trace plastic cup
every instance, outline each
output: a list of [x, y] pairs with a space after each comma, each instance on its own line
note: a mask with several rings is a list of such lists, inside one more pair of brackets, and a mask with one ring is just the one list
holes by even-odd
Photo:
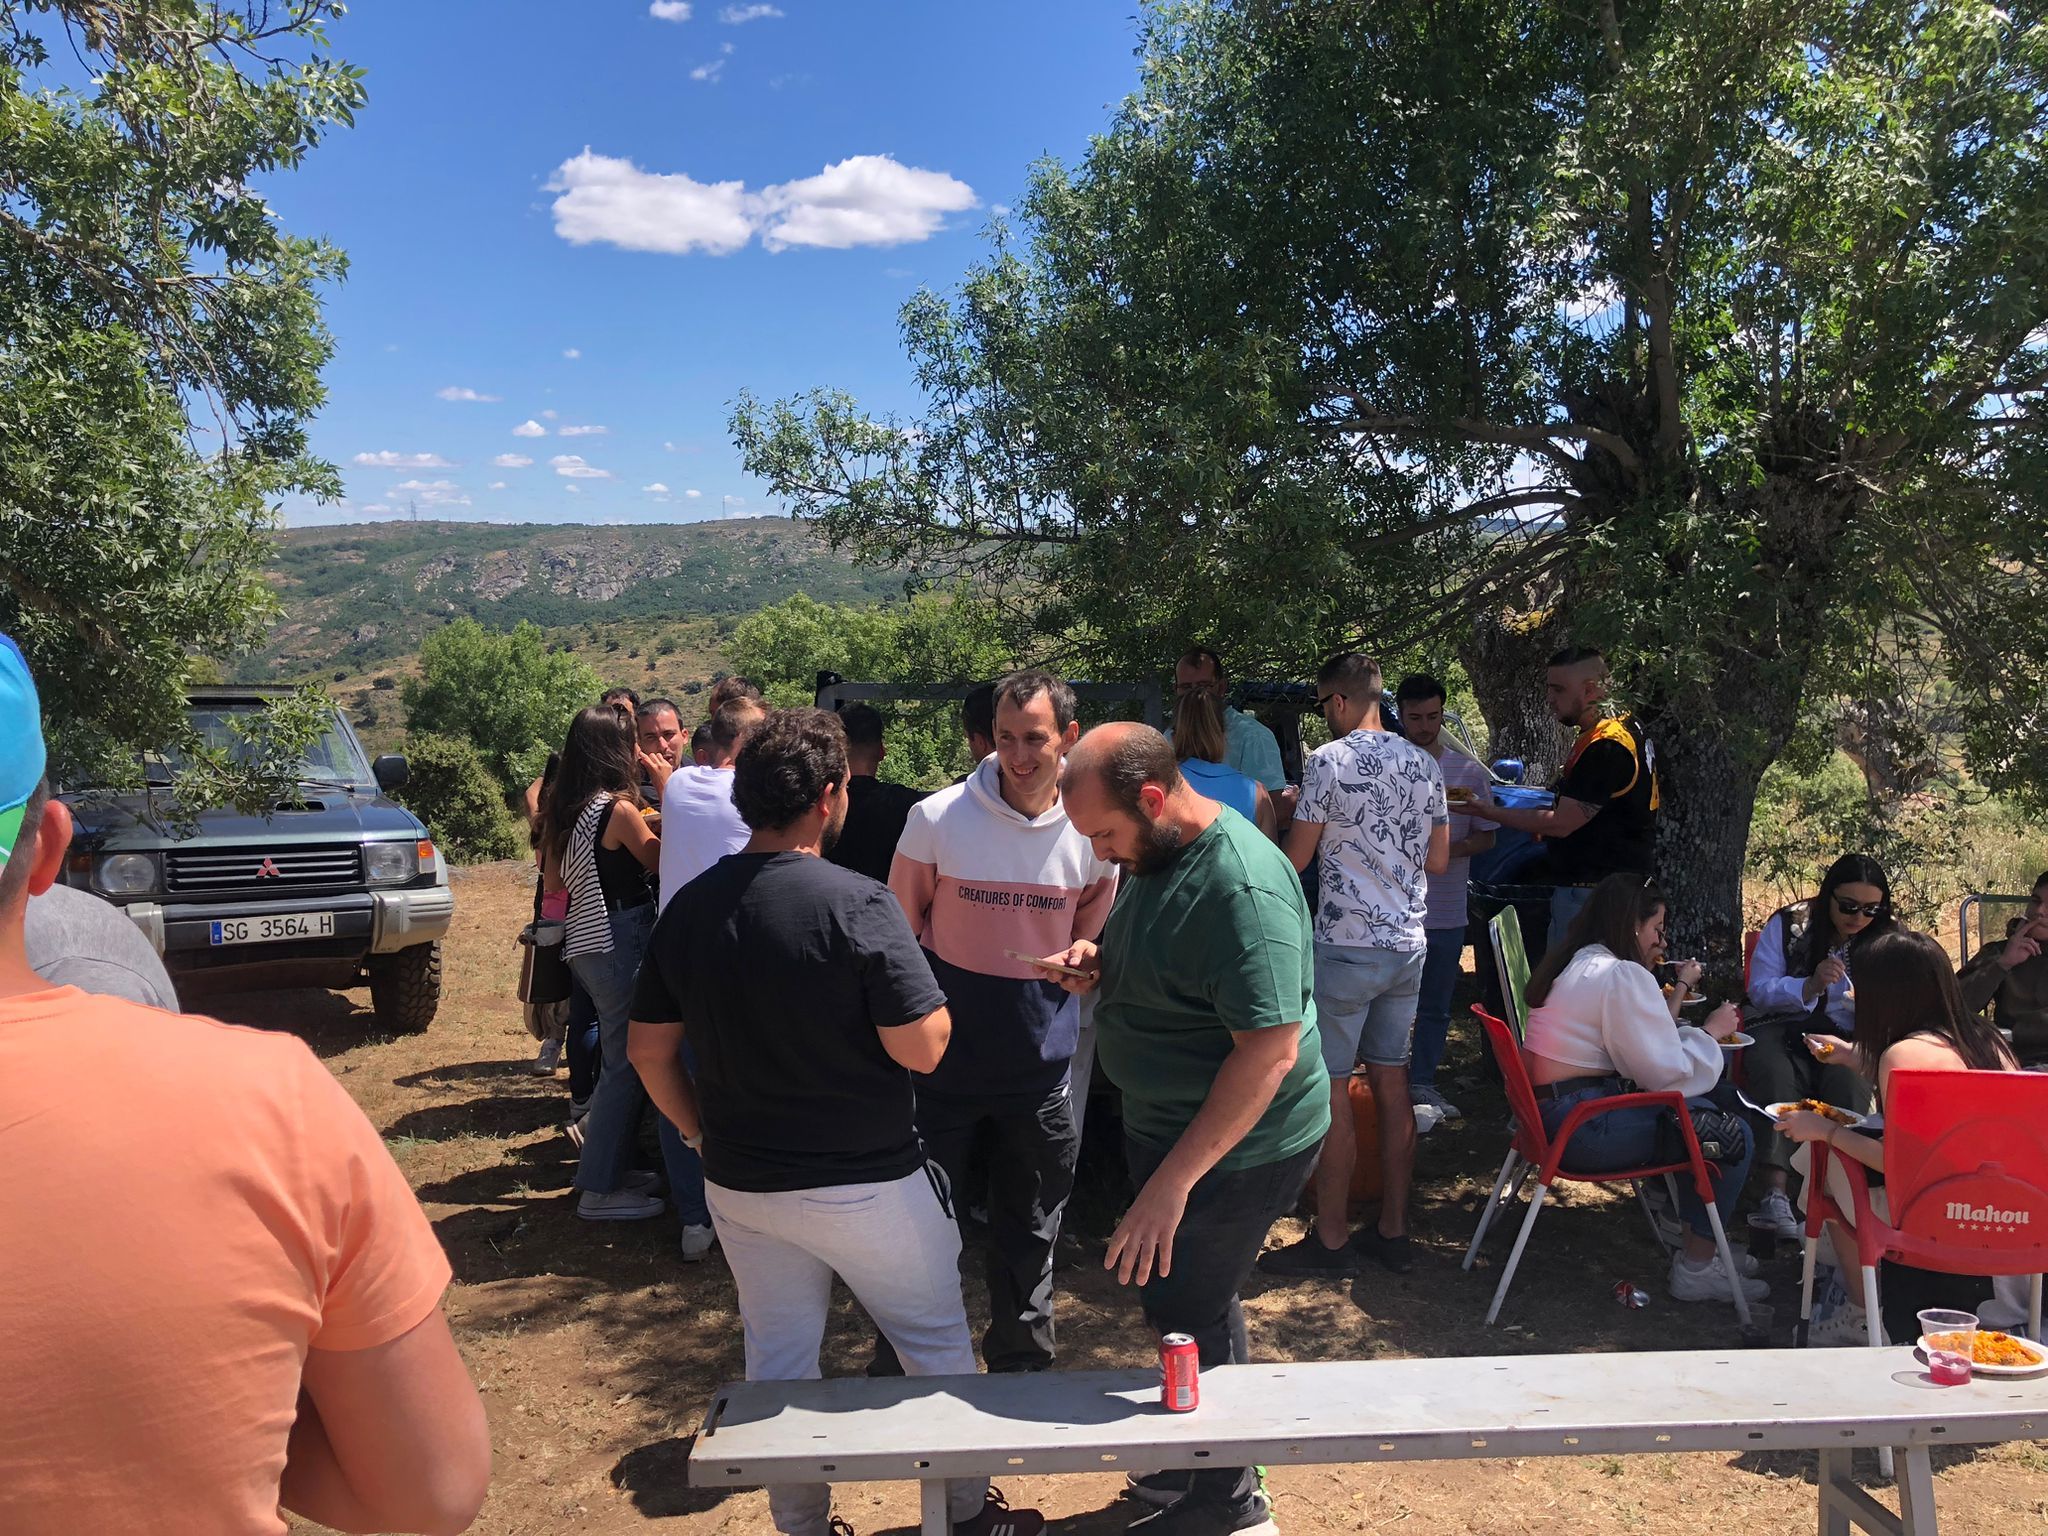
[[1967, 1384], [1972, 1378], [1974, 1343], [1979, 1324], [1976, 1314], [1947, 1310], [1925, 1310], [1918, 1314], [1919, 1327], [1928, 1358], [1930, 1376], [1936, 1383], [1944, 1385]]

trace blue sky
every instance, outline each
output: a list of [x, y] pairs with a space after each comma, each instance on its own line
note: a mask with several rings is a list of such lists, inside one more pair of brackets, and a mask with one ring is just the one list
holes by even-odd
[[345, 507], [289, 506], [292, 525], [406, 515], [536, 521], [671, 521], [774, 510], [739, 466], [725, 431], [728, 402], [743, 387], [772, 398], [821, 385], [845, 387], [879, 411], [915, 405], [894, 324], [897, 306], [919, 286], [949, 287], [984, 250], [981, 232], [993, 210], [1016, 201], [1036, 157], [1077, 158], [1135, 82], [1136, 25], [1129, 0], [777, 0], [773, 6], [660, 0], [365, 0], [331, 30], [335, 53], [368, 70], [368, 110], [265, 193], [289, 230], [331, 238], [350, 254], [350, 273], [325, 306], [338, 343], [314, 447], [345, 471]]

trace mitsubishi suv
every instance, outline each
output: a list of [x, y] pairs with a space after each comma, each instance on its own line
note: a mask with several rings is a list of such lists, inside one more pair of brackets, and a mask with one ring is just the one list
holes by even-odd
[[[64, 878], [121, 907], [158, 949], [181, 990], [234, 991], [300, 985], [348, 988], [368, 982], [376, 1024], [393, 1033], [425, 1030], [437, 1011], [441, 989], [441, 944], [454, 912], [446, 868], [420, 818], [386, 796], [408, 777], [404, 757], [382, 756], [371, 762], [345, 717], [337, 709], [307, 749], [293, 796], [260, 816], [223, 808], [202, 812], [187, 836], [163, 831], [148, 814], [149, 785], [167, 786], [176, 763], [163, 754], [145, 755], [145, 790], [130, 796], [90, 790], [65, 793], [78, 825]], [[202, 688], [188, 696], [189, 718], [208, 745], [231, 746], [242, 738], [232, 727], [287, 690], [258, 688]]]

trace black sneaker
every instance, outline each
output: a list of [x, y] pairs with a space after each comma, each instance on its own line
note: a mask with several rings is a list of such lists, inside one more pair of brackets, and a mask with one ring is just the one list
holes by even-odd
[[1194, 1474], [1191, 1469], [1175, 1469], [1147, 1474], [1127, 1474], [1125, 1493], [1132, 1499], [1156, 1508], [1165, 1508], [1180, 1500], [1189, 1492]]
[[1388, 1270], [1396, 1274], [1406, 1274], [1412, 1270], [1414, 1262], [1410, 1237], [1405, 1234], [1395, 1237], [1385, 1237], [1374, 1227], [1369, 1225], [1362, 1228], [1353, 1238], [1352, 1245], [1358, 1255], [1375, 1259]]
[[982, 1509], [968, 1520], [952, 1522], [953, 1536], [1039, 1536], [1045, 1526], [1044, 1516], [1036, 1509], [1011, 1510], [1000, 1490], [990, 1486]]
[[1138, 1518], [1125, 1529], [1135, 1536], [1278, 1536], [1278, 1528], [1272, 1517], [1270, 1501], [1264, 1492], [1255, 1492], [1243, 1505], [1234, 1507], [1198, 1497], [1184, 1497], [1169, 1506]]
[[1296, 1242], [1261, 1253], [1255, 1265], [1262, 1272], [1276, 1276], [1344, 1278], [1356, 1275], [1360, 1269], [1359, 1255], [1348, 1245], [1331, 1250], [1313, 1230]]

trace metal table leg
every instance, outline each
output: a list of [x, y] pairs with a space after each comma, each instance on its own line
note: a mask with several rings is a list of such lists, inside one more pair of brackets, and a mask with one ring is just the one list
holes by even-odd
[[[1853, 1482], [1851, 1452], [1846, 1448], [1820, 1450], [1819, 1487], [1819, 1536], [1850, 1536], [1855, 1526], [1879, 1536], [1934, 1536], [1931, 1479], [1927, 1487], [1924, 1503], [1918, 1507], [1919, 1524], [1915, 1524], [1916, 1506], [1907, 1502], [1902, 1488], [1903, 1517], [1895, 1515]], [[1925, 1464], [1926, 1448], [1908, 1449], [1909, 1466], [1915, 1455]]]
[[951, 1526], [947, 1482], [940, 1478], [928, 1478], [921, 1482], [921, 1536], [949, 1536]]
[[1937, 1520], [1929, 1448], [1925, 1446], [1902, 1447], [1904, 1461], [1903, 1474], [1897, 1481], [1901, 1510], [1903, 1536], [1936, 1536]]

